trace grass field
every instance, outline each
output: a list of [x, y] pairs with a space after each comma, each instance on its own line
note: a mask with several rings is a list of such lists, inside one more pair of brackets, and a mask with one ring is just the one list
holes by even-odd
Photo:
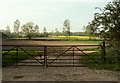
[[103, 42], [100, 40], [95, 40], [97, 41], [93, 40], [77, 40], [79, 41], [73, 40], [69, 40], [71, 41], [65, 41], [68, 42], [74, 42], [79, 43], [92, 44], [101, 44]]

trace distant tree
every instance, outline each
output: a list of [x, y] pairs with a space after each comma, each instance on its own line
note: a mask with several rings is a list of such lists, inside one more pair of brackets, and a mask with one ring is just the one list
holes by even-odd
[[49, 32], [50, 37], [51, 36], [54, 36], [56, 34], [54, 33], [56, 32], [53, 31]]
[[48, 37], [48, 33], [46, 27], [44, 27], [43, 30], [43, 35], [44, 37]]
[[46, 27], [43, 28], [43, 33], [46, 33]]
[[0, 38], [7, 38], [6, 34], [4, 34], [4, 30], [0, 30]]
[[85, 28], [85, 32], [88, 37], [89, 35], [89, 39], [91, 39], [92, 36], [97, 36], [95, 33], [93, 34], [92, 26], [93, 27], [91, 24], [88, 25], [83, 28]]
[[29, 22], [25, 24], [21, 27], [22, 32], [21, 30], [21, 33], [23, 33], [23, 35], [27, 37], [29, 39], [30, 39], [34, 36], [36, 29], [35, 31], [36, 26], [35, 28], [34, 23], [30, 22]]
[[2, 31], [6, 38], [10, 38], [11, 36], [11, 31], [9, 26], [7, 26], [5, 30]]
[[63, 27], [63, 29], [62, 34], [65, 35], [66, 35], [65, 27]]
[[39, 30], [39, 26], [37, 25], [35, 25], [35, 29], [34, 36], [32, 37], [38, 38], [40, 35]]
[[4, 32], [4, 33], [9, 35], [11, 32], [10, 28], [11, 27], [7, 26], [5, 31]]
[[8, 25], [6, 28], [6, 32], [11, 33], [10, 27]]
[[58, 38], [59, 32], [57, 28], [56, 27], [55, 32], [55, 34]]
[[91, 26], [89, 25], [88, 24], [85, 28], [86, 35], [89, 35], [90, 36], [92, 31], [91, 30]]
[[69, 36], [70, 39], [70, 20], [66, 19], [64, 22], [63, 27], [64, 25], [63, 29], [63, 33], [64, 33], [68, 36]]
[[84, 32], [71, 32], [71, 35], [74, 36], [86, 36], [86, 33]]
[[17, 37], [19, 37], [19, 33], [20, 21], [18, 20], [17, 19], [14, 23], [14, 35], [15, 33]]
[[35, 33], [39, 34], [39, 26], [37, 24], [35, 27]]

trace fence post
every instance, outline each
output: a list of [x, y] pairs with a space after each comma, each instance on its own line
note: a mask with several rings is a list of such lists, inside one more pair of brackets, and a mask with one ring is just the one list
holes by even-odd
[[47, 67], [47, 46], [44, 46], [44, 66]]
[[102, 48], [102, 60], [104, 64], [106, 61], [106, 52], [105, 45], [105, 41], [103, 41], [103, 45], [101, 46]]
[[16, 46], [16, 65], [18, 65], [18, 46]]

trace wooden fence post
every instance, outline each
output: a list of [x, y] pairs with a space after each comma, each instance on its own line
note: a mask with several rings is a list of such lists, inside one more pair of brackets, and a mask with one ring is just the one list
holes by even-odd
[[106, 52], [105, 45], [105, 41], [103, 41], [102, 50], [102, 60], [104, 64], [106, 61]]

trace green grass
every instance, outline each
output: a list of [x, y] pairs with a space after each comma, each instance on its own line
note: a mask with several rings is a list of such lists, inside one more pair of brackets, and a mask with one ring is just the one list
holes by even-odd
[[101, 44], [103, 42], [100, 40], [70, 40], [65, 42], [72, 42], [79, 43], [92, 44]]
[[[120, 63], [118, 63], [118, 61], [114, 58], [111, 59], [109, 55], [109, 58], [106, 54], [106, 61], [104, 64], [102, 60], [100, 60], [101, 58], [101, 54], [98, 52], [93, 52], [95, 53], [90, 53], [88, 54], [91, 58], [96, 60], [98, 63], [96, 63], [88, 57], [87, 55], [81, 57], [85, 59], [89, 59], [91, 60], [80, 60], [80, 63], [84, 64], [88, 67], [92, 69], [102, 69], [116, 71], [120, 71], [119, 65], [120, 65]], [[97, 61], [97, 59], [98, 59], [98, 60]]]
[[[11, 51], [6, 55], [2, 56], [2, 65], [11, 65], [16, 63], [16, 57], [17, 59], [16, 52], [17, 51]], [[33, 58], [31, 56], [27, 55], [28, 54], [22, 51], [19, 51], [18, 54], [18, 61], [24, 60], [29, 58]], [[34, 54], [34, 56], [37, 55], [38, 55], [38, 53], [42, 52], [40, 51], [27, 51], [29, 54], [33, 56]], [[6, 53], [8, 51], [3, 51], [3, 53]]]
[[81, 50], [86, 51], [100, 51], [101, 50], [100, 47], [94, 47], [92, 48], [84, 48]]

